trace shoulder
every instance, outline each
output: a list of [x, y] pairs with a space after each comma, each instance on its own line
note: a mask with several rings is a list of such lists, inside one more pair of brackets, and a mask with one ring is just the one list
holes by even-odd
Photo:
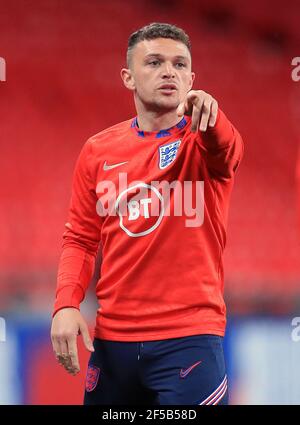
[[123, 140], [128, 138], [128, 134], [130, 133], [131, 129], [131, 125], [133, 118], [124, 121], [103, 130], [88, 138], [83, 145], [80, 152], [78, 160], [79, 164], [83, 164], [89, 168], [96, 164], [98, 160], [102, 158], [104, 154], [105, 154], [112, 149]]
[[92, 136], [88, 139], [86, 143], [96, 148], [98, 146], [103, 144], [116, 142], [121, 139], [127, 136], [130, 131], [133, 118], [124, 121], [107, 128]]

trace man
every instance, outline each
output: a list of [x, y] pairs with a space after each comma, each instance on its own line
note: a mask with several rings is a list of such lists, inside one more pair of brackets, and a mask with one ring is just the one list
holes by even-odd
[[[195, 76], [191, 69], [191, 50], [189, 38], [184, 31], [173, 25], [153, 23], [133, 33], [129, 39], [127, 55], [127, 68], [120, 70], [124, 86], [133, 92], [137, 116], [103, 131], [90, 138], [83, 147], [75, 169], [70, 209], [59, 267], [56, 297], [51, 333], [53, 348], [58, 360], [69, 373], [75, 375], [79, 370], [76, 338], [81, 332], [86, 347], [91, 353], [87, 375], [84, 404], [227, 404], [227, 381], [222, 344], [226, 322], [223, 295], [223, 273], [222, 254], [225, 246], [228, 205], [235, 172], [241, 160], [243, 149], [242, 138], [217, 105], [217, 101], [203, 90], [191, 90]], [[96, 253], [100, 242], [102, 251], [101, 277], [96, 288], [99, 305], [93, 344], [79, 308], [93, 273]], [[196, 201], [196, 209], [189, 209]]]

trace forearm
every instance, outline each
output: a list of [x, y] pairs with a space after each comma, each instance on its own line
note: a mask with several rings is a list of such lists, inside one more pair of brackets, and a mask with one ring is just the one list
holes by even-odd
[[228, 178], [232, 177], [243, 156], [244, 147], [242, 139], [238, 131], [227, 118], [225, 114], [219, 109], [216, 123], [214, 127], [209, 127], [206, 132], [201, 132], [201, 137], [202, 143], [205, 149], [204, 155], [206, 158], [207, 166], [214, 176], [218, 176]]
[[79, 309], [80, 304], [83, 299], [94, 272], [95, 262], [100, 240], [101, 230], [101, 219], [98, 215], [96, 209], [97, 198], [95, 192], [95, 182], [90, 173], [90, 169], [93, 169], [92, 158], [91, 145], [88, 141], [83, 147], [77, 161], [74, 173], [71, 200], [68, 217], [68, 221], [65, 225], [66, 230], [63, 235], [62, 253], [59, 261], [56, 292], [56, 297], [53, 316], [60, 309], [66, 307], [74, 307]]
[[58, 269], [56, 296], [53, 315], [54, 316], [59, 309], [66, 307], [74, 307], [79, 309], [80, 304], [84, 298], [87, 289], [94, 273], [95, 261], [95, 255], [80, 246], [73, 246], [71, 244], [64, 247], [61, 256]]
[[217, 119], [216, 123], [214, 127], [208, 127], [206, 131], [201, 133], [201, 138], [206, 148], [209, 150], [220, 148], [225, 148], [234, 143], [236, 138], [239, 133], [226, 116], [223, 111], [219, 107], [218, 112]]

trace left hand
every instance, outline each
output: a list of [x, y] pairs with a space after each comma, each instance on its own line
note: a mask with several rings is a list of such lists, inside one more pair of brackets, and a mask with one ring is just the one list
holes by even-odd
[[192, 90], [187, 93], [186, 97], [183, 102], [180, 103], [177, 108], [177, 112], [178, 116], [183, 116], [184, 114], [192, 116], [191, 129], [192, 132], [196, 132], [199, 128], [204, 133], [208, 127], [213, 127], [216, 122], [218, 110], [218, 104], [216, 100], [210, 95], [204, 91], [200, 90]]

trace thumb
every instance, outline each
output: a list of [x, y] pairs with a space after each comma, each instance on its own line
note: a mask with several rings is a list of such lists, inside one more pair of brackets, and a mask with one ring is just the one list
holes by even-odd
[[88, 351], [93, 352], [95, 351], [90, 336], [88, 328], [86, 324], [81, 324], [80, 327], [80, 331], [82, 335], [84, 344]]

